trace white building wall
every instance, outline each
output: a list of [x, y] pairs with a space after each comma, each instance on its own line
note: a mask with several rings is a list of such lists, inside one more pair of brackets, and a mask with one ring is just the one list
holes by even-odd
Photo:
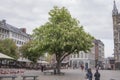
[[[9, 29], [7, 28], [12, 26], [8, 26], [6, 22], [5, 24], [3, 21], [0, 21], [0, 39], [4, 39], [8, 38], [13, 39], [13, 40], [19, 48], [21, 46], [30, 40], [30, 38], [31, 37], [27, 36], [27, 34], [19, 30], [21, 29], [18, 29], [19, 32], [9, 30]], [[21, 33], [25, 34], [26, 35], [22, 35]], [[13, 26], [12, 28], [14, 28]], [[17, 29], [16, 27], [15, 29]], [[7, 26], [6, 27], [6, 25], [7, 25]]]
[[[74, 53], [70, 59], [70, 63], [72, 68], [76, 67], [79, 68], [81, 64], [84, 65], [85, 68], [86, 64], [88, 64], [88, 68], [94, 68], [95, 66], [95, 46], [94, 46], [93, 47], [90, 49], [92, 50], [87, 53], [85, 53], [82, 51], [79, 52], [79, 57], [74, 57]], [[94, 44], [93, 42], [93, 46]]]

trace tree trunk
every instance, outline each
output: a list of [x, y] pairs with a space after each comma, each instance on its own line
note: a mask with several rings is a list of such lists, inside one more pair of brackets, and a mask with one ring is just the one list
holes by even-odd
[[60, 74], [61, 72], [60, 71], [61, 67], [61, 63], [59, 58], [57, 59], [56, 68], [56, 74]]

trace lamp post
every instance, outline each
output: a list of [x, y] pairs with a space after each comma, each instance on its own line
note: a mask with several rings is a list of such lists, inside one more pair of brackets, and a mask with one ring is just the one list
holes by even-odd
[[98, 63], [98, 59], [95, 59], [95, 67], [97, 67]]

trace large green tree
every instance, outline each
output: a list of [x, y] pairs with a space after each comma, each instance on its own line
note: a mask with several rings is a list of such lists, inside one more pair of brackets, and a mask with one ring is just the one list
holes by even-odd
[[56, 69], [57, 69], [56, 71], [59, 75], [60, 71], [61, 63], [63, 59], [67, 56], [71, 54], [76, 54], [80, 52], [78, 51], [85, 51], [85, 52], [89, 51], [92, 46], [93, 37], [88, 33], [85, 32], [82, 26], [79, 25], [79, 21], [71, 16], [71, 15], [68, 10], [64, 7], [60, 8], [56, 7], [53, 8], [55, 9], [50, 10], [49, 14], [50, 16], [48, 22], [38, 28], [35, 29], [33, 33], [33, 37], [35, 44], [35, 45], [34, 49], [38, 49], [42, 51], [43, 52], [47, 52], [51, 54], [54, 54], [56, 57], [57, 64], [56, 65]]
[[5, 40], [0, 40], [0, 52], [7, 55], [12, 57], [16, 59], [18, 58], [18, 49], [15, 43], [12, 39], [3, 39]]

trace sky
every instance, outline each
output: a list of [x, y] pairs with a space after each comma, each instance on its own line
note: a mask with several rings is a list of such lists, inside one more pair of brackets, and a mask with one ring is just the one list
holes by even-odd
[[[19, 28], [23, 28], [23, 27], [27, 29], [27, 33], [31, 34], [33, 29], [40, 26], [48, 21], [49, 16], [48, 13], [54, 6], [62, 7], [66, 7], [74, 18], [78, 19], [80, 21], [80, 25], [83, 25], [86, 32], [90, 33], [93, 36], [97, 39], [101, 40], [104, 43], [105, 47], [105, 57], [109, 57], [113, 56], [113, 46], [114, 48], [113, 41], [113, 29], [112, 14], [113, 4], [113, 0], [0, 0], [0, 20], [1, 20], [5, 19], [7, 23], [14, 26]], [[119, 12], [120, 9], [120, 1], [118, 0], [116, 0], [116, 4]]]

